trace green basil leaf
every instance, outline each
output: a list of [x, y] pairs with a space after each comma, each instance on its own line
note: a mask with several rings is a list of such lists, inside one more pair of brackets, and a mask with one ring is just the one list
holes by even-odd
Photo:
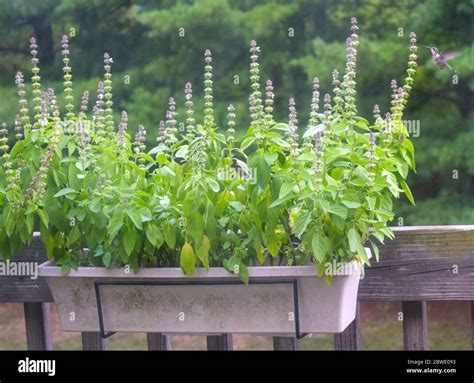
[[108, 230], [109, 232], [110, 239], [113, 239], [123, 226], [124, 214], [122, 211], [117, 211], [112, 217], [110, 221]]
[[312, 247], [313, 253], [316, 259], [319, 263], [323, 262], [323, 261], [330, 250], [330, 242], [328, 238], [319, 233], [315, 233], [312, 237], [311, 245]]
[[156, 223], [149, 223], [146, 230], [146, 236], [150, 243], [156, 248], [160, 248], [163, 243], [164, 239], [163, 236], [159, 227]]
[[142, 219], [141, 215], [139, 211], [135, 210], [128, 209], [126, 212], [129, 217], [132, 221], [137, 229], [142, 230], [143, 226], [142, 223]]
[[135, 230], [131, 229], [132, 230], [127, 231], [124, 236], [123, 239], [123, 243], [125, 251], [128, 256], [130, 256], [135, 246], [137, 238], [137, 234]]
[[305, 231], [311, 220], [311, 212], [307, 211], [301, 213], [296, 220], [293, 229], [293, 234], [295, 234], [299, 239], [303, 235]]
[[347, 234], [347, 235], [351, 252], [357, 252], [358, 246], [361, 245], [361, 240], [362, 242], [360, 235], [355, 228], [350, 228]]
[[207, 271], [209, 271], [209, 258], [210, 242], [207, 236], [204, 236], [204, 237], [201, 244], [196, 250], [196, 254], [198, 258], [202, 263], [206, 270]]
[[172, 227], [165, 223], [163, 233], [164, 231], [164, 237], [165, 241], [169, 248], [173, 250], [175, 248], [176, 240], [176, 233], [173, 227]]
[[415, 205], [415, 202], [413, 196], [409, 187], [405, 181], [405, 180], [402, 179], [400, 182], [400, 183], [405, 194], [408, 200], [414, 205]]
[[64, 188], [62, 189], [54, 195], [54, 197], [58, 197], [70, 194], [74, 194], [78, 193], [77, 191], [71, 188]]

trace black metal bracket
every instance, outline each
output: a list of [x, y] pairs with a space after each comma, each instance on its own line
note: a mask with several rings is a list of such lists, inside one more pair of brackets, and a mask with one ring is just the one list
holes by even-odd
[[[109, 285], [144, 286], [150, 285], [157, 286], [179, 286], [230, 285], [242, 285], [245, 283], [239, 280], [225, 281], [169, 281], [139, 280], [95, 280], [94, 285], [96, 297], [100, 330], [100, 334], [103, 339], [107, 338], [115, 334], [115, 332], [107, 332], [105, 331], [103, 310], [100, 290], [100, 286]], [[272, 278], [272, 280], [250, 280], [248, 284], [263, 284], [267, 285], [276, 284], [291, 284], [293, 288], [294, 319], [295, 325], [295, 337], [299, 340], [309, 334], [300, 332], [298, 286], [298, 281], [295, 279], [278, 279]]]

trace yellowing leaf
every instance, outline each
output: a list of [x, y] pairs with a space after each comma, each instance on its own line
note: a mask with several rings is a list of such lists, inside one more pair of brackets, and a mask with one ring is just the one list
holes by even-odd
[[186, 275], [191, 275], [194, 273], [195, 267], [195, 263], [196, 259], [195, 254], [192, 247], [189, 243], [185, 243], [181, 251], [180, 258], [180, 265], [183, 271]]

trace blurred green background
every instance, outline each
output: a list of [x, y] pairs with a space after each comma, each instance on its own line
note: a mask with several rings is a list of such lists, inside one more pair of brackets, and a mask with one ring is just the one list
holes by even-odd
[[[414, 137], [418, 170], [408, 179], [418, 204], [414, 208], [403, 199], [399, 203], [395, 225], [474, 224], [474, 135], [473, 106], [474, 72], [472, 48], [473, 0], [384, 1], [380, 0], [344, 1], [314, 0], [266, 1], [230, 0], [170, 1], [147, 0], [0, 0], [0, 120], [12, 126], [17, 105], [14, 77], [17, 70], [24, 70], [29, 79], [29, 38], [34, 35], [39, 41], [42, 82], [44, 87], [53, 87], [60, 95], [62, 70], [59, 41], [64, 33], [70, 35], [76, 106], [83, 91], [90, 89], [94, 103], [96, 85], [102, 73], [103, 52], [109, 52], [113, 58], [114, 100], [117, 124], [120, 110], [129, 111], [131, 132], [140, 122], [146, 126], [150, 146], [154, 142], [159, 121], [165, 117], [168, 96], [177, 98], [178, 112], [182, 112], [184, 83], [193, 82], [195, 104], [199, 111], [202, 107], [203, 54], [206, 48], [212, 49], [215, 86], [214, 94], [218, 121], [224, 126], [226, 109], [229, 103], [236, 105], [239, 129], [246, 130], [248, 121], [247, 102], [249, 91], [249, 41], [255, 38], [261, 47], [262, 82], [269, 78], [273, 79], [276, 93], [276, 114], [279, 120], [286, 121], [288, 97], [295, 96], [301, 129], [305, 128], [309, 111], [312, 77], [320, 77], [323, 94], [331, 91], [330, 78], [333, 69], [344, 70], [345, 40], [349, 33], [350, 17], [355, 15], [359, 20], [361, 41], [358, 57], [358, 108], [361, 115], [371, 120], [373, 104], [378, 103], [385, 112], [390, 105], [390, 79], [403, 80], [408, 54], [408, 35], [411, 30], [418, 34], [420, 67], [405, 119], [420, 121], [420, 137]], [[451, 62], [453, 70], [441, 70], [433, 64], [429, 51], [420, 45], [432, 45], [445, 52], [459, 49], [460, 55]]]

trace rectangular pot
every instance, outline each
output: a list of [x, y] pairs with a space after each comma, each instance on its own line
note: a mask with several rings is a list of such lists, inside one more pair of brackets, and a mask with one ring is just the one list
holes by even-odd
[[100, 306], [104, 332], [157, 332], [171, 334], [206, 334], [235, 333], [285, 335], [311, 333], [341, 333], [355, 318], [357, 295], [361, 269], [357, 262], [347, 263], [349, 275], [335, 275], [331, 286], [316, 276], [315, 266], [267, 266], [249, 267], [250, 284], [246, 285], [241, 283], [238, 277], [222, 268], [196, 269], [194, 276], [185, 276], [180, 268], [145, 268], [136, 273], [127, 269], [110, 269], [91, 267], [81, 267], [70, 272], [68, 276], [61, 276], [59, 267], [51, 261], [39, 265], [39, 275], [45, 277], [58, 307], [63, 331], [100, 331], [98, 301]]

